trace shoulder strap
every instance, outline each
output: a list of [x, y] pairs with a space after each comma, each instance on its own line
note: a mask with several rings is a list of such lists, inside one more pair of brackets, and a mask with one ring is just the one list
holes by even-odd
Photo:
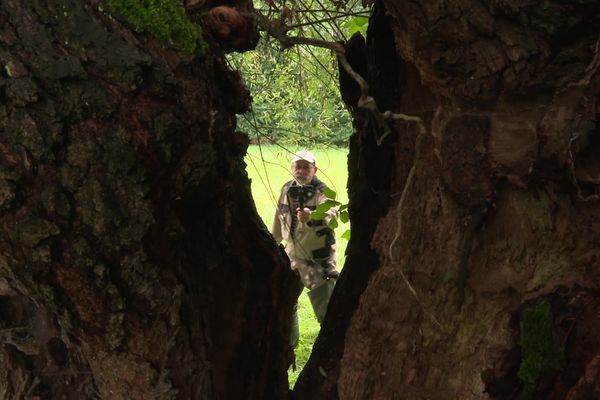
[[316, 188], [319, 192], [323, 193], [324, 189], [328, 186], [325, 183], [320, 180], [315, 176], [314, 176], [311, 182], [311, 185]]

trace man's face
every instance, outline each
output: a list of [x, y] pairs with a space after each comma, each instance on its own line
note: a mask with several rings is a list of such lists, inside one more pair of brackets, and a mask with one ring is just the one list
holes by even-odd
[[309, 184], [317, 171], [317, 167], [307, 161], [303, 160], [300, 160], [293, 163], [291, 167], [291, 171], [296, 181], [302, 185]]

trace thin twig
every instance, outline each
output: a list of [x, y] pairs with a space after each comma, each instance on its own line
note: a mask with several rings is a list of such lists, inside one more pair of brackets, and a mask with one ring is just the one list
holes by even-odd
[[308, 26], [325, 22], [329, 22], [337, 19], [344, 18], [348, 16], [347, 14], [343, 14], [339, 15], [336, 15], [325, 18], [319, 20], [315, 20], [297, 24], [291, 25], [288, 27], [291, 29], [297, 28], [299, 27]]
[[[337, 30], [337, 32], [342, 40], [346, 42], [346, 38], [344, 34], [341, 30], [339, 26], [337, 24], [333, 24], [335, 30]], [[321, 7], [325, 8], [321, 0], [316, 0], [316, 1]], [[331, 18], [332, 16], [329, 11], [330, 10], [326, 10], [325, 13], [327, 16]]]
[[[311, 56], [312, 56], [314, 60], [322, 69], [329, 77], [332, 80], [329, 82], [337, 81], [337, 77], [327, 69], [312, 50], [311, 47], [307, 47], [306, 49]], [[322, 83], [327, 87], [327, 89], [331, 91], [332, 88], [330, 87], [328, 82], [326, 82], [318, 76], [316, 69], [313, 73], [312, 71], [313, 76], [317, 78]]]
[[[324, 35], [323, 36], [323, 31], [324, 31], [328, 32], [331, 36], [331, 32], [329, 30], [330, 26], [328, 26], [320, 22], [319, 22], [315, 19], [309, 26], [311, 27], [313, 32], [319, 37], [323, 40], [329, 40], [333, 39], [334, 38], [328, 39], [326, 39]], [[305, 15], [305, 17], [308, 21], [312, 21], [311, 20], [312, 15]], [[300, 4], [301, 4], [306, 7], [306, 4], [301, 0], [299, 0]], [[323, 28], [324, 29], [318, 29], [314, 26], [319, 26]]]
[[322, 13], [328, 12], [334, 14], [338, 14], [342, 16], [366, 16], [368, 17], [370, 13], [369, 11], [364, 11], [350, 12], [333, 10], [319, 9], [294, 9], [293, 12], [296, 13], [308, 13], [313, 14], [321, 12], [324, 12]]
[[263, 16], [258, 13], [257, 18], [260, 26], [281, 43], [283, 47], [291, 47], [295, 45], [303, 45], [314, 46], [328, 49], [334, 52], [338, 57], [339, 61], [344, 69], [359, 86], [361, 93], [358, 103], [359, 108], [371, 113], [383, 129], [383, 134], [378, 138], [375, 139], [379, 147], [391, 132], [391, 130], [386, 120], [403, 120], [409, 122], [413, 122], [422, 123], [422, 119], [417, 116], [411, 116], [401, 113], [394, 113], [388, 110], [382, 113], [379, 109], [374, 98], [368, 94], [369, 90], [368, 84], [364, 78], [354, 70], [348, 61], [345, 51], [345, 47], [340, 43], [319, 39], [297, 36], [288, 36], [286, 27], [279, 26], [275, 26]]

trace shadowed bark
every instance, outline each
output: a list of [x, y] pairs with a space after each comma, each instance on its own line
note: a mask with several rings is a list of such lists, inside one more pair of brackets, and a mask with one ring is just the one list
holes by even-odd
[[0, 320], [0, 398], [89, 399], [275, 399], [287, 397], [288, 324], [296, 281], [281, 250], [277, 248], [254, 210], [243, 162], [247, 143], [246, 135], [235, 132], [235, 114], [246, 109], [250, 99], [237, 74], [228, 70], [221, 55], [186, 56], [164, 48], [145, 35], [138, 35], [105, 12], [98, 1], [58, 1], [38, 2], [1, 1], [0, 5]]

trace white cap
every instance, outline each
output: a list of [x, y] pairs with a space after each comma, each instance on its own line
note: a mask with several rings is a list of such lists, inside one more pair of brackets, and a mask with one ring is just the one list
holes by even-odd
[[316, 166], [316, 158], [313, 153], [310, 152], [305, 150], [303, 150], [294, 154], [291, 161], [292, 164], [296, 162], [296, 161], [303, 160], [308, 162]]

